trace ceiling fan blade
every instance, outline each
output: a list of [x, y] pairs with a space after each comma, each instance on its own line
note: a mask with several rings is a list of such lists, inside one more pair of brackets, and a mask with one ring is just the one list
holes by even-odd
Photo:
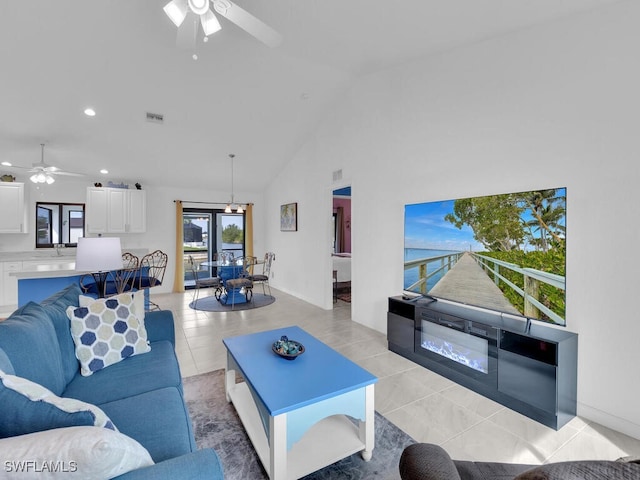
[[282, 35], [237, 5], [227, 0], [212, 0], [213, 6], [216, 12], [223, 16], [268, 46], [272, 48], [279, 46], [283, 40]]
[[177, 28], [180, 26], [184, 20], [188, 12], [188, 5], [187, 0], [172, 0], [164, 6], [163, 9], [167, 15]]
[[80, 173], [69, 172], [65, 171], [58, 170], [50, 173], [57, 175], [74, 176], [81, 177], [85, 176], [84, 174]]
[[14, 165], [12, 164], [10, 165], [2, 165], [2, 167], [7, 168], [12, 168], [26, 170], [30, 170], [34, 167], [27, 167], [18, 165]]
[[186, 49], [194, 49], [196, 45], [196, 37], [198, 28], [199, 16], [196, 15], [190, 12], [180, 26], [177, 33], [177, 43], [178, 47]]
[[201, 23], [205, 36], [208, 36], [221, 30], [221, 26], [216, 16], [211, 10], [207, 10], [205, 13], [200, 16]]

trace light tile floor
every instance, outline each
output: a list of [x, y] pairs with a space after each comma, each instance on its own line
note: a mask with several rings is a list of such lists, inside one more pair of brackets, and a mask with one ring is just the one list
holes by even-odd
[[224, 368], [226, 359], [222, 338], [291, 325], [298, 325], [380, 378], [375, 391], [376, 410], [418, 441], [440, 444], [456, 459], [525, 463], [538, 464], [547, 462], [583, 459], [613, 459], [629, 455], [640, 455], [640, 441], [578, 417], [558, 431], [546, 427], [446, 379], [388, 350], [385, 335], [350, 320], [350, 304], [338, 302], [333, 310], [326, 311], [287, 294], [274, 290], [276, 302], [260, 309], [223, 313], [200, 312], [190, 309], [191, 293], [152, 295], [153, 300], [163, 308], [173, 310], [176, 324], [176, 349], [183, 375], [188, 376]]

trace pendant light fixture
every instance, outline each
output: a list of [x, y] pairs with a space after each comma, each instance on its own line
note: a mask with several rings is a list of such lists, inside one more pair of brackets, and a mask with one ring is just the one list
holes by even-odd
[[[229, 154], [229, 158], [231, 159], [231, 201], [227, 204], [225, 209], [225, 213], [233, 213], [233, 209], [235, 208], [234, 199], [234, 160], [235, 154]], [[238, 205], [237, 208], [236, 213], [240, 214], [245, 213], [241, 205]]]

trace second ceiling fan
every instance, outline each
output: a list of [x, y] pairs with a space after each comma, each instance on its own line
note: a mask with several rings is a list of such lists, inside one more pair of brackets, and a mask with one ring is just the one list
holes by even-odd
[[164, 6], [165, 13], [178, 28], [178, 46], [185, 48], [194, 48], [198, 29], [200, 24], [206, 37], [218, 31], [222, 28], [216, 16], [209, 6], [210, 2], [215, 12], [232, 22], [271, 48], [279, 46], [282, 41], [282, 36], [272, 28], [229, 0], [172, 0]]

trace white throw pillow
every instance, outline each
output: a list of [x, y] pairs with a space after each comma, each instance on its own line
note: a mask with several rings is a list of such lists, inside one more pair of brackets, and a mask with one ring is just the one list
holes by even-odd
[[95, 300], [87, 305], [78, 307], [71, 306], [67, 308], [67, 314], [71, 322], [71, 334], [76, 347], [76, 356], [80, 362], [82, 376], [88, 376], [101, 369], [118, 362], [130, 356], [148, 352], [150, 348], [144, 323], [144, 307], [141, 316], [133, 293], [128, 292], [119, 295]]
[[135, 440], [121, 433], [99, 427], [77, 426], [48, 430], [4, 439], [0, 439], [0, 450], [2, 454], [1, 477], [20, 480], [35, 479], [39, 480], [76, 478], [86, 480], [105, 480], [154, 463], [148, 451]]

